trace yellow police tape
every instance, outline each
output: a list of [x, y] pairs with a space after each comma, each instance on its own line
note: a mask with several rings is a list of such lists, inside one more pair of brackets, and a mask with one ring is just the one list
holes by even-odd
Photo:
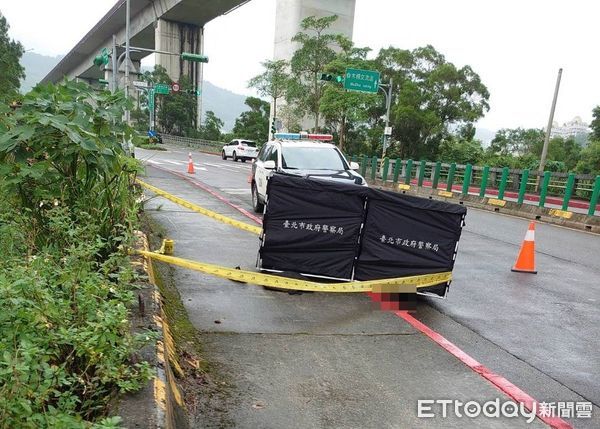
[[202, 207], [175, 196], [167, 192], [153, 186], [138, 179], [137, 182], [143, 187], [177, 204], [190, 209], [196, 212], [221, 222], [255, 234], [260, 235], [262, 228], [257, 226], [248, 224], [228, 217]]
[[137, 253], [156, 260], [230, 280], [281, 289], [300, 291], [353, 293], [360, 292], [390, 293], [413, 292], [417, 289], [445, 283], [452, 279], [452, 272], [446, 272], [397, 278], [393, 278], [365, 281], [334, 283], [322, 283], [304, 280], [283, 277], [275, 275], [235, 269], [156, 253], [138, 250]]

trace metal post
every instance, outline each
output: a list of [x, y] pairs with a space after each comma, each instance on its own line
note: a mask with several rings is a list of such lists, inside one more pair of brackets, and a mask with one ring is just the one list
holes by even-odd
[[462, 195], [468, 195], [469, 187], [471, 180], [472, 170], [472, 166], [471, 164], [467, 164], [465, 170], [465, 172], [463, 180]]
[[383, 162], [383, 168], [382, 177], [382, 181], [387, 181], [387, 179], [389, 168], [389, 157], [388, 159], [387, 157], [382, 160]]
[[366, 174], [368, 159], [367, 155], [363, 155], [363, 158], [361, 164], [361, 175], [366, 178]]
[[402, 163], [401, 159], [397, 158], [395, 161], [394, 171], [393, 176], [393, 182], [396, 183], [398, 182], [399, 174], [400, 174], [400, 170]]
[[[198, 131], [201, 127], [202, 115], [202, 100], [203, 92], [202, 94], [203, 80], [203, 63], [197, 63], [199, 68], [198, 71], [198, 79], [196, 83], [197, 109], [197, 113], [196, 124]], [[204, 27], [200, 27], [200, 54], [204, 56]]]
[[406, 165], [405, 184], [406, 184], [410, 185], [412, 169], [413, 161], [412, 159], [408, 159]]
[[539, 201], [539, 207], [544, 207], [547, 194], [547, 192], [551, 177], [551, 172], [546, 171], [545, 173], [544, 171], [542, 186]]
[[566, 211], [568, 208], [569, 202], [571, 198], [575, 181], [575, 175], [574, 173], [570, 173], [567, 180], [565, 191], [565, 193], [562, 206], [562, 210]]
[[113, 95], [118, 89], [118, 65], [117, 50], [116, 35], [113, 35], [112, 38], [113, 43], [112, 44], [112, 57], [111, 55], [112, 61], [112, 91]]
[[377, 165], [377, 157], [375, 156], [373, 156], [371, 162], [371, 179], [374, 181], [376, 179]]
[[418, 187], [422, 187], [423, 185], [424, 178], [426, 165], [426, 161], [425, 160], [421, 160], [419, 168], [418, 182], [417, 185]]
[[557, 100], [562, 72], [562, 68], [560, 68], [558, 72], [554, 95], [549, 118], [547, 126], [545, 138], [540, 161], [539, 169], [540, 173], [544, 171], [548, 149], [550, 136]]
[[435, 165], [434, 173], [432, 181], [432, 189], [437, 189], [440, 175], [441, 166], [441, 162], [439, 161], [437, 161]]
[[447, 192], [451, 192], [453, 184], [456, 167], [456, 163], [451, 163], [447, 179], [446, 190]]
[[600, 196], [600, 175], [596, 176], [592, 194], [590, 201], [590, 205], [588, 211], [588, 216], [594, 216], [596, 209], [597, 204]]
[[[125, 63], [125, 86], [124, 84], [125, 92], [125, 96], [126, 100], [129, 100], [129, 75], [130, 53], [130, 0], [126, 0], [126, 40]], [[130, 124], [130, 112], [127, 106], [125, 113], [125, 120], [128, 125]]]
[[528, 183], [529, 175], [529, 169], [526, 169], [522, 171], [521, 181], [517, 204], [523, 204], [524, 199], [526, 192], [526, 188]]
[[508, 167], [504, 167], [502, 173], [501, 180], [498, 193], [498, 199], [503, 201], [509, 173], [509, 169]]
[[486, 197], [485, 196], [487, 186], [488, 178], [490, 167], [488, 166], [484, 166], [484, 170], [483, 168], [481, 183], [480, 192], [479, 196], [482, 198]]

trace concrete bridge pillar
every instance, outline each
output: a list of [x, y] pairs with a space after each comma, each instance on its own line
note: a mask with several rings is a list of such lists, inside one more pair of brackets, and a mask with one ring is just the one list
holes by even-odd
[[[291, 40], [301, 30], [301, 21], [310, 16], [314, 16], [318, 18], [334, 15], [339, 17], [328, 30], [328, 33], [341, 34], [352, 40], [356, 0], [277, 0], [274, 45], [274, 60], [283, 59], [289, 61], [299, 45]], [[305, 117], [302, 121], [302, 129], [307, 130], [311, 129], [314, 123]], [[278, 115], [285, 110], [285, 100], [278, 100]], [[288, 131], [288, 122], [283, 116], [283, 130]], [[271, 102], [271, 113], [270, 124], [272, 120], [273, 106]]]
[[[203, 50], [204, 28], [194, 25], [158, 19], [155, 31], [155, 50], [176, 54], [180, 54], [184, 52], [203, 54]], [[201, 93], [197, 97], [197, 112], [196, 127], [201, 126], [202, 96], [203, 64], [195, 62], [187, 61], [182, 60], [179, 55], [170, 55], [157, 53], [155, 63], [165, 68], [167, 73], [173, 82], [179, 82], [184, 75], [192, 82], [195, 89]]]

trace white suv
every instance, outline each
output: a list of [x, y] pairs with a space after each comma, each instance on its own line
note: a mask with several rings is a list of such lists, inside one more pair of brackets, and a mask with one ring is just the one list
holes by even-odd
[[330, 140], [331, 136], [325, 135], [282, 133], [275, 133], [275, 140], [265, 143], [252, 166], [252, 173], [251, 186], [253, 209], [259, 213], [263, 211], [266, 198], [267, 179], [276, 171], [300, 176], [344, 182], [367, 186], [366, 180], [354, 170], [359, 170], [359, 165], [354, 162], [349, 163], [334, 144], [321, 142], [325, 140]]
[[231, 157], [235, 163], [238, 159], [244, 162], [250, 159], [256, 159], [258, 151], [256, 143], [254, 141], [241, 139], [234, 139], [228, 144], [223, 146], [221, 155], [223, 160], [225, 160], [229, 157]]

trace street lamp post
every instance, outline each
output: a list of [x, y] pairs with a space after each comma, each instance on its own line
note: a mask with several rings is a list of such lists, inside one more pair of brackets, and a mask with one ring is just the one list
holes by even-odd
[[[126, 33], [125, 66], [125, 86], [124, 84], [125, 92], [125, 97], [128, 102], [129, 98], [129, 75], [130, 53], [130, 0], [126, 0]], [[127, 106], [125, 113], [125, 120], [128, 125], [130, 124], [130, 112]]]

